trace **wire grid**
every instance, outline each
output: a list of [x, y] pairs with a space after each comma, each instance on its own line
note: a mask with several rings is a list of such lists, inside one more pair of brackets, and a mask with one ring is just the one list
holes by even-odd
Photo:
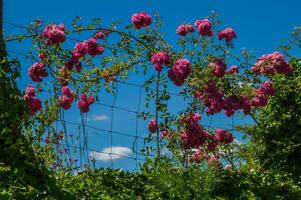
[[[109, 129], [101, 128], [87, 124], [87, 118], [83, 119], [83, 123], [79, 123], [74, 121], [65, 120], [65, 116], [61, 121], [65, 124], [67, 124], [86, 129], [84, 132], [84, 145], [82, 146], [70, 145], [66, 140], [66, 143], [61, 145], [70, 148], [81, 150], [79, 151], [94, 152], [108, 155], [110, 158], [110, 168], [115, 168], [115, 164], [119, 160], [115, 160], [113, 156], [117, 156], [123, 159], [130, 160], [134, 160], [135, 164], [131, 171], [139, 171], [139, 162], [143, 162], [147, 156], [139, 151], [142, 150], [138, 148], [139, 142], [143, 142], [145, 147], [145, 137], [139, 135], [139, 130], [140, 120], [138, 116], [141, 111], [142, 96], [143, 90], [146, 88], [143, 84], [133, 83], [125, 81], [116, 81], [116, 92], [112, 103], [98, 101], [94, 103], [96, 107], [97, 106], [106, 107], [110, 109], [110, 125]], [[118, 98], [120, 84], [122, 85], [133, 86], [139, 89], [138, 96], [137, 105], [135, 109], [131, 109], [127, 107], [118, 106], [116, 103]], [[130, 114], [136, 114], [135, 123], [135, 131], [130, 133], [128, 132], [118, 131], [114, 129], [116, 111], [121, 111]], [[132, 147], [133, 154], [129, 155], [124, 155], [119, 153], [113, 152], [113, 146], [114, 142], [113, 137], [114, 135], [125, 136], [123, 137], [133, 138]], [[109, 134], [109, 139], [110, 140], [106, 141], [110, 149], [109, 153], [106, 151], [96, 150], [88, 145], [89, 135], [92, 135], [101, 137]], [[201, 126], [208, 128], [226, 128], [224, 127], [219, 127], [214, 125], [212, 121], [212, 115], [209, 118], [209, 123]], [[88, 152], [85, 157], [85, 163], [81, 163], [78, 167], [82, 169], [85, 165], [89, 164], [90, 157]], [[12, 50], [7, 51], [12, 54], [19, 56], [26, 57], [24, 53], [18, 51]], [[25, 26], [9, 22], [4, 22], [5, 24], [19, 28], [25, 29]], [[170, 93], [171, 96], [181, 97], [183, 95], [175, 93]], [[234, 132], [234, 118], [232, 115], [232, 121], [231, 128]], [[20, 85], [27, 86], [28, 84], [23, 83], [19, 83]], [[157, 138], [151, 138], [152, 142]], [[153, 157], [155, 155], [148, 155], [149, 157]], [[153, 88], [148, 88], [151, 90], [156, 90]], [[146, 127], [144, 132], [147, 132]], [[67, 141], [67, 135], [65, 135]], [[33, 58], [26, 58], [29, 59]]]

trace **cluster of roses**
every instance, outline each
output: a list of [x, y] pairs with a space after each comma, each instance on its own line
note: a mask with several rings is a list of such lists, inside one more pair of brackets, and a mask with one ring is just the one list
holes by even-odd
[[[213, 36], [212, 26], [211, 22], [207, 19], [202, 19], [204, 20], [196, 20], [194, 24], [198, 31], [201, 36], [209, 36], [209, 37]], [[226, 28], [218, 33], [218, 38], [219, 40], [226, 39], [224, 40], [228, 43], [234, 38], [236, 38], [236, 34], [234, 30], [231, 28]], [[185, 25], [181, 25], [176, 29], [176, 33], [181, 36], [185, 36], [189, 33], [193, 33], [194, 32], [194, 28], [193, 26], [188, 24], [183, 24]]]
[[180, 25], [176, 30], [176, 32], [178, 35], [185, 36], [189, 33], [193, 33], [194, 32], [194, 28], [193, 26], [188, 24], [183, 24], [185, 25]]
[[206, 108], [207, 106], [207, 112], [210, 114], [214, 114], [222, 111], [222, 105], [224, 94], [224, 92], [217, 89], [215, 81], [210, 80], [207, 83], [204, 87], [203, 91], [197, 91], [195, 94], [195, 98], [199, 98], [203, 103]]
[[159, 53], [155, 53], [151, 58], [151, 62], [153, 63], [154, 67], [155, 70], [159, 72], [162, 70], [164, 64], [165, 65], [169, 65], [170, 61], [170, 58], [167, 52], [157, 52]]
[[[218, 158], [216, 151], [219, 145], [229, 144], [233, 142], [234, 139], [231, 133], [225, 130], [221, 129], [216, 129], [214, 135], [209, 134], [207, 131], [200, 126], [199, 121], [202, 117], [198, 114], [194, 113], [184, 115], [181, 119], [181, 121], [185, 126], [180, 135], [181, 144], [184, 149], [188, 149], [195, 150], [190, 157], [190, 161], [199, 162], [207, 158], [208, 162], [213, 158]], [[213, 155], [208, 156], [212, 153]]]
[[46, 72], [45, 67], [45, 66], [42, 62], [39, 62], [35, 63], [29, 67], [28, 72], [29, 77], [35, 82], [41, 82], [43, 77], [44, 78], [48, 76], [47, 70]]
[[78, 59], [83, 57], [87, 54], [92, 55], [90, 56], [95, 56], [103, 53], [104, 52], [104, 48], [98, 44], [95, 38], [93, 37], [85, 41], [81, 42], [79, 42], [75, 45], [72, 59], [76, 64], [78, 61]]
[[[191, 68], [190, 63], [187, 59], [178, 59], [168, 72], [168, 75], [169, 79], [173, 81], [175, 85], [180, 86], [184, 83], [185, 79], [189, 76], [191, 72]], [[169, 65], [170, 63], [170, 58], [167, 52], [157, 52], [159, 53], [155, 53], [151, 58], [151, 62], [153, 63], [154, 67], [155, 70], [159, 72], [162, 70], [164, 64], [165, 65]]]
[[59, 104], [63, 109], [67, 110], [71, 108], [73, 102], [76, 97], [76, 93], [75, 92], [70, 90], [68, 87], [69, 86], [63, 86], [61, 90], [61, 91], [63, 95], [59, 97]]
[[94, 34], [94, 38], [97, 39], [103, 39], [108, 36], [110, 32], [106, 30], [101, 30], [99, 31]]
[[198, 123], [201, 118], [201, 115], [197, 114], [188, 114], [188, 115], [183, 116], [181, 121], [185, 124], [185, 129], [181, 131], [180, 136], [181, 143], [183, 148], [186, 149], [198, 148], [204, 144], [209, 136], [209, 133], [200, 126], [199, 123]]
[[[215, 59], [215, 61], [214, 62], [210, 62], [208, 66], [211, 68], [212, 72], [213, 75], [219, 78], [223, 77], [226, 73], [226, 71], [227, 67], [225, 63], [220, 59]], [[229, 74], [235, 74], [239, 73], [238, 68], [238, 67], [234, 65], [232, 66], [231, 66], [229, 70], [227, 72]]]
[[194, 24], [195, 26], [196, 28], [197, 26], [198, 31], [201, 36], [212, 36], [213, 34], [212, 29], [211, 31], [212, 26], [210, 21], [206, 19], [202, 19], [204, 20], [196, 20]]
[[[96, 32], [93, 37], [83, 42], [78, 42], [75, 46], [72, 55], [71, 59], [65, 63], [65, 64], [60, 71], [61, 76], [62, 75], [66, 75], [68, 71], [72, 70], [74, 66], [78, 72], [81, 72], [81, 69], [82, 65], [79, 60], [79, 59], [84, 57], [87, 54], [94, 56], [101, 54], [104, 52], [104, 48], [97, 43], [96, 39], [101, 39], [105, 37], [109, 34], [109, 31], [103, 30], [99, 30], [101, 31]], [[46, 27], [43, 32], [42, 35], [47, 38], [46, 43], [46, 44], [51, 45], [52, 45], [64, 42], [66, 39], [65, 29], [65, 25], [61, 24], [59, 25], [55, 24], [51, 24], [47, 26]]]
[[[61, 70], [61, 72], [65, 73], [67, 75], [69, 74], [65, 72], [68, 71], [72, 70], [73, 66], [75, 66], [77, 71], [81, 73], [81, 69], [82, 63], [81, 65], [80, 59], [85, 57], [88, 54], [94, 57], [94, 56], [102, 54], [104, 52], [104, 48], [98, 44], [96, 39], [102, 39], [107, 36], [109, 35], [109, 31], [103, 30], [99, 30], [101, 31], [96, 32], [93, 37], [85, 41], [76, 43], [73, 51], [72, 54], [71, 60], [69, 60]], [[83, 93], [80, 98], [78, 102], [78, 108], [84, 113], [88, 112], [90, 109], [90, 105], [94, 103], [95, 101], [94, 97], [92, 96], [86, 97], [88, 96], [84, 93]], [[67, 107], [71, 105], [75, 97], [76, 96], [71, 93], [66, 95], [63, 93], [66, 98], [65, 102]]]
[[215, 151], [217, 146], [220, 144], [229, 144], [233, 141], [233, 137], [232, 134], [225, 130], [221, 129], [216, 129], [215, 131], [215, 135], [211, 135], [204, 129], [200, 126], [199, 121], [201, 119], [201, 115], [194, 113], [189, 113], [191, 114], [184, 115], [181, 120], [185, 126], [185, 129], [181, 132], [180, 137], [182, 145], [184, 149], [191, 149], [200, 148], [200, 147], [205, 145], [209, 151]]
[[207, 83], [202, 91], [198, 91], [195, 93], [195, 97], [200, 99], [203, 103], [206, 108], [207, 106], [207, 111], [210, 115], [221, 112], [223, 109], [227, 117], [228, 116], [232, 116], [237, 110], [243, 110], [244, 114], [250, 114], [252, 106], [257, 107], [261, 106], [262, 107], [266, 106], [268, 102], [268, 96], [275, 96], [276, 92], [273, 86], [272, 82], [265, 82], [255, 91], [256, 95], [251, 99], [244, 95], [238, 96], [231, 96], [225, 97], [223, 91], [218, 89], [215, 81], [211, 80], [207, 82]]
[[[61, 70], [62, 73], [60, 74], [67, 74], [66, 71], [69, 71], [73, 69], [74, 66], [78, 72], [81, 72], [82, 68], [82, 63], [81, 65], [80, 58], [86, 57], [84, 56], [87, 54], [91, 55], [89, 56], [94, 56], [102, 54], [104, 52], [104, 48], [97, 43], [96, 38], [93, 37], [85, 41], [76, 43], [73, 51], [71, 59], [65, 63]], [[94, 35], [98, 38], [100, 38], [99, 33], [101, 32], [99, 32]]]
[[57, 25], [58, 24], [51, 24], [47, 26], [46, 27], [41, 35], [47, 38], [46, 43], [46, 44], [51, 45], [53, 45], [64, 42], [66, 39], [65, 29], [65, 25], [61, 24]]
[[209, 63], [209, 67], [210, 67], [214, 76], [218, 77], [222, 77], [226, 74], [225, 73], [227, 67], [225, 63], [220, 59], [217, 59], [213, 62]]
[[[37, 82], [41, 82], [44, 78], [48, 76], [48, 74], [45, 68], [45, 66], [43, 62], [46, 60], [46, 56], [44, 54], [40, 54], [41, 62], [37, 62], [31, 65], [28, 70], [28, 74], [32, 81]], [[65, 40], [64, 33], [64, 26], [62, 25], [49, 25], [49, 27], [44, 29], [43, 35], [49, 39], [45, 42], [48, 44], [57, 44], [57, 43]], [[23, 100], [27, 102], [29, 106], [31, 113], [34, 114], [39, 110], [42, 108], [42, 102], [39, 98], [35, 98], [35, 89], [33, 85], [29, 85], [26, 89], [25, 91], [25, 95], [23, 96]]]
[[95, 100], [93, 96], [86, 97], [88, 96], [84, 93], [82, 93], [82, 94], [79, 101], [78, 102], [78, 106], [81, 111], [81, 112], [85, 113], [89, 112], [90, 108], [90, 105], [94, 103], [95, 101]]
[[[182, 117], [181, 121], [185, 126], [184, 130], [181, 131], [180, 137], [182, 148], [191, 150], [194, 152], [190, 155], [189, 160], [191, 162], [200, 162], [206, 159], [209, 165], [213, 165], [219, 162], [219, 156], [216, 151], [218, 146], [221, 145], [228, 144], [232, 143], [234, 139], [231, 133], [225, 130], [221, 129], [216, 129], [214, 135], [209, 134], [208, 132], [199, 125], [199, 120], [201, 119], [201, 115], [194, 113], [190, 113]], [[157, 122], [153, 119], [149, 120], [148, 128], [150, 133], [154, 133], [158, 131], [158, 126]], [[172, 140], [173, 136], [171, 133], [165, 130], [161, 130], [161, 137], [163, 138], [167, 137]]]
[[223, 30], [218, 33], [218, 39], [220, 40], [225, 39], [226, 43], [228, 43], [234, 38], [236, 38], [236, 34], [235, 31], [231, 28], [227, 28]]
[[251, 102], [252, 106], [262, 106], [262, 107], [267, 105], [268, 101], [268, 96], [273, 96], [277, 93], [276, 92], [273, 86], [272, 82], [265, 81], [255, 92], [256, 92], [256, 96], [253, 98]]
[[[59, 104], [63, 109], [67, 110], [71, 108], [73, 102], [77, 96], [77, 94], [69, 89], [68, 86], [63, 86], [61, 91], [63, 95], [59, 97]], [[95, 101], [94, 97], [92, 96], [86, 97], [88, 96], [84, 93], [83, 92], [78, 102], [78, 107], [82, 113], [86, 113], [89, 112], [90, 108], [90, 104], [91, 106]]]
[[278, 52], [274, 52], [270, 54], [265, 54], [261, 56], [253, 66], [252, 69], [256, 74], [270, 75], [274, 75], [275, 73], [286, 74], [288, 75], [293, 73], [293, 69], [287, 61], [285, 61], [285, 59], [283, 55]]
[[[66, 110], [71, 108], [72, 104], [76, 97], [75, 91], [70, 91], [67, 85], [68, 85], [68, 76], [70, 76], [70, 72], [73, 68], [74, 65], [79, 73], [82, 65], [79, 59], [84, 57], [87, 54], [94, 56], [104, 53], [104, 48], [97, 44], [96, 39], [101, 39], [107, 36], [110, 32], [102, 30], [95, 33], [94, 37], [93, 37], [86, 41], [77, 43], [74, 48], [71, 59], [61, 68], [59, 80], [63, 83], [62, 92], [62, 96], [59, 97], [59, 104], [62, 108]], [[42, 34], [43, 37], [47, 38], [45, 42], [48, 45], [53, 45], [64, 42], [66, 40], [65, 27], [63, 24], [58, 25], [56, 24], [49, 24], [44, 30]], [[28, 74], [33, 81], [37, 82], [41, 82], [43, 77], [47, 77], [48, 75], [43, 62], [47, 61], [47, 57], [43, 52], [39, 55], [41, 62], [34, 63], [28, 70]], [[89, 106], [95, 102], [94, 97], [91, 96], [87, 98], [86, 94], [83, 93], [78, 103], [79, 109], [83, 112], [89, 112]], [[24, 100], [28, 101], [31, 109], [32, 113], [36, 113], [41, 107], [41, 100], [33, 98], [32, 93], [28, 93], [31, 95], [25, 94]], [[34, 90], [33, 86], [30, 86], [27, 91]]]
[[[267, 105], [269, 96], [274, 96], [276, 92], [273, 86], [272, 82], [264, 82], [259, 88], [255, 90], [255, 96], [251, 99], [244, 95], [240, 96], [234, 96], [224, 97], [223, 91], [218, 91], [217, 87], [215, 82], [211, 80], [205, 86], [202, 92], [198, 91], [196, 95], [204, 104], [207, 108], [207, 112], [210, 114], [214, 114], [225, 110], [225, 114], [228, 116], [232, 116], [236, 111], [242, 109], [245, 115], [250, 114], [252, 106], [257, 107], [263, 107]], [[285, 61], [284, 56], [277, 52], [270, 54], [266, 54], [260, 57], [257, 62], [253, 65], [252, 69], [255, 73], [259, 74], [270, 75], [274, 75], [276, 72], [282, 74], [291, 74], [293, 71], [293, 69], [287, 61]], [[221, 59], [216, 59], [215, 61], [210, 63], [209, 66], [212, 70], [213, 75], [217, 77], [223, 77], [226, 72], [226, 65]], [[238, 69], [237, 66], [232, 66], [227, 73], [229, 74], [238, 73]]]
[[191, 155], [189, 155], [188, 160], [189, 163], [195, 162], [196, 163], [201, 163], [201, 162], [206, 160], [208, 164], [208, 166], [213, 167], [221, 165], [220, 164], [220, 160], [219, 162], [220, 157], [221, 156], [215, 153], [211, 154], [209, 154], [204, 152], [199, 149], [195, 149]]
[[35, 97], [35, 89], [33, 85], [28, 85], [25, 91], [25, 95], [23, 96], [23, 100], [27, 102], [29, 106], [29, 108], [31, 112], [31, 114], [34, 114], [42, 108], [42, 101], [39, 99]]

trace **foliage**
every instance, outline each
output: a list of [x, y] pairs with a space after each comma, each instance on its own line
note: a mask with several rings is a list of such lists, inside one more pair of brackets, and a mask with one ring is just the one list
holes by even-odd
[[229, 170], [224, 170], [220, 177], [221, 181], [214, 190], [214, 194], [217, 199], [301, 199], [301, 187], [300, 183], [295, 183], [293, 175], [277, 170], [265, 170], [253, 169], [249, 167], [245, 167], [237, 171]]
[[101, 169], [81, 172], [76, 176], [69, 174], [58, 179], [63, 188], [78, 199], [198, 199], [292, 199], [299, 199], [301, 196], [301, 187], [300, 183], [295, 183], [291, 175], [277, 170], [269, 171], [261, 171], [252, 169], [245, 167], [239, 170], [225, 170], [219, 167], [209, 169], [204, 171], [197, 166], [191, 167], [185, 170], [181, 168], [175, 168], [170, 165], [162, 165], [160, 169], [155, 169], [147, 170], [142, 168], [142, 172], [132, 173], [119, 170]]
[[0, 92], [1, 96], [0, 101], [0, 150], [1, 154], [0, 159], [0, 199], [30, 199], [39, 198], [51, 195], [58, 197], [60, 196], [60, 191], [55, 187], [55, 183], [53, 179], [49, 178], [48, 171], [34, 152], [32, 148], [32, 142], [28, 135], [21, 134], [23, 130], [22, 126], [27, 126], [29, 113], [27, 106], [21, 98], [21, 94], [17, 87], [15, 80], [19, 75], [19, 64], [17, 60], [8, 60], [6, 56], [1, 57], [0, 70]]
[[242, 128], [249, 134], [253, 145], [256, 150], [254, 153], [255, 159], [259, 161], [263, 169], [275, 169], [291, 173], [296, 181], [300, 181], [301, 171], [301, 163], [300, 159], [301, 153], [301, 109], [301, 79], [300, 81], [301, 73], [301, 64], [300, 59], [292, 58], [291, 63], [294, 68], [294, 74], [291, 76], [277, 76], [273, 77], [273, 82], [277, 91], [277, 95], [271, 99], [267, 107], [255, 116], [258, 123], [258, 125], [246, 128]]
[[163, 167], [159, 170], [154, 170], [138, 173], [132, 173], [119, 170], [103, 169], [99, 169], [92, 171], [88, 171], [80, 172], [77, 176], [69, 175], [61, 177], [60, 183], [65, 190], [74, 195], [78, 199], [210, 199], [212, 189], [217, 180], [213, 170], [204, 173], [198, 168], [192, 168], [186, 171], [182, 169], [168, 168]]

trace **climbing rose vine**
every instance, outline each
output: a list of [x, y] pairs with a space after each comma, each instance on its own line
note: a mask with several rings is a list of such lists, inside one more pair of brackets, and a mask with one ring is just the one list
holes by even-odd
[[[72, 108], [74, 101], [84, 120], [96, 101], [101, 101], [99, 97], [102, 87], [105, 91], [114, 93], [118, 82], [128, 78], [132, 71], [142, 74], [148, 72], [151, 76], [144, 84], [147, 92], [145, 109], [149, 109], [153, 99], [156, 109], [146, 112], [139, 113], [148, 123], [149, 137], [155, 137], [160, 156], [159, 147], [164, 143], [176, 154], [181, 151], [180, 157], [185, 157], [185, 162], [199, 162], [206, 160], [208, 165], [215, 166], [223, 155], [219, 152], [226, 148], [230, 148], [235, 138], [229, 130], [219, 129], [211, 130], [203, 127], [200, 122], [202, 117], [216, 114], [222, 112], [228, 117], [240, 112], [245, 115], [249, 115], [268, 104], [270, 99], [278, 92], [273, 83], [273, 75], [291, 75], [294, 71], [283, 55], [278, 52], [263, 55], [256, 60], [245, 62], [249, 55], [232, 55], [231, 50], [234, 46], [237, 35], [233, 28], [229, 27], [218, 32], [214, 30], [218, 28], [219, 23], [215, 15], [196, 20], [194, 23], [184, 23], [177, 27], [174, 34], [178, 35], [176, 44], [169, 44], [160, 32], [160, 19], [158, 15], [152, 16], [145, 12], [139, 12], [132, 15], [128, 25], [123, 30], [118, 22], [106, 27], [97, 19], [90, 25], [84, 26], [76, 20], [68, 30], [64, 24], [50, 24], [42, 27], [42, 21], [36, 21], [31, 29], [33, 37], [34, 48], [33, 52], [39, 52], [35, 63], [29, 67], [28, 74], [32, 81], [40, 85], [46, 83], [45, 78], [51, 82], [51, 100], [45, 104], [45, 109], [49, 110], [49, 102], [54, 106], [58, 106], [61, 113]], [[169, 114], [168, 101], [171, 97], [168, 88], [171, 83], [181, 89], [181, 94], [191, 101], [186, 110], [175, 116]], [[26, 89], [23, 99], [28, 105], [34, 119], [36, 112], [44, 112], [42, 108], [42, 101], [38, 99], [34, 86], [30, 84]], [[90, 36], [86, 33], [84, 39], [70, 37], [72, 45], [65, 43], [68, 33], [72, 36], [81, 32], [91, 32]], [[50, 144], [58, 140], [49, 134], [45, 143]], [[64, 123], [63, 115], [57, 113], [52, 122], [59, 118]], [[60, 148], [60, 155], [71, 153], [67, 149], [63, 154]], [[69, 158], [71, 164], [75, 158]], [[55, 168], [59, 162], [55, 161]]]

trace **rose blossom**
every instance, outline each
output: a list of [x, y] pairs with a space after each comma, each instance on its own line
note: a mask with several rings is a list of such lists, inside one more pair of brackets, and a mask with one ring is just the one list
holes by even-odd
[[213, 62], [209, 63], [209, 66], [212, 70], [213, 75], [220, 78], [221, 77], [223, 77], [225, 73], [225, 71], [227, 67], [225, 63], [220, 59], [217, 59]]
[[150, 132], [151, 133], [155, 133], [157, 131], [158, 127], [156, 120], [152, 119], [151, 119], [148, 124], [148, 128]]
[[191, 72], [191, 68], [190, 63], [187, 59], [178, 59], [171, 69], [168, 71], [168, 75], [169, 79], [173, 81], [176, 86], [181, 86], [184, 82], [187, 77], [188, 77]]
[[102, 39], [109, 35], [110, 32], [106, 30], [101, 30], [99, 31], [94, 34], [94, 38], [97, 39]]
[[79, 58], [81, 58], [85, 56], [87, 52], [87, 43], [85, 42], [77, 42], [74, 48], [73, 55], [74, 58], [72, 59], [76, 58], [77, 60], [77, 61], [74, 62], [78, 62], [78, 59]]
[[196, 22], [194, 24], [197, 28], [200, 35], [203, 36], [212, 36], [213, 34], [213, 32], [211, 30], [211, 22], [209, 20], [205, 19], [203, 20], [196, 20]]
[[162, 130], [160, 134], [162, 138], [165, 138], [168, 134], [169, 133], [165, 130]]
[[238, 74], [239, 72], [238, 67], [234, 65], [232, 66], [231, 66], [229, 70], [226, 72], [229, 74], [235, 74], [233, 73]]
[[149, 26], [151, 23], [151, 16], [147, 14], [144, 12], [140, 12], [132, 15], [132, 20], [131, 18], [133, 25], [134, 23], [135, 28], [140, 29], [140, 28]]
[[154, 65], [154, 69], [159, 72], [162, 70], [162, 66], [165, 65], [169, 65], [170, 60], [169, 56], [167, 52], [159, 52], [155, 54], [151, 57], [151, 61]]
[[256, 93], [260, 95], [273, 96], [277, 93], [276, 92], [275, 90], [272, 82], [267, 81], [263, 83], [257, 91], [256, 89]]
[[90, 38], [89, 40], [85, 41], [87, 45], [87, 53], [92, 56], [95, 56], [103, 53], [104, 52], [104, 48], [98, 45], [95, 38]]
[[28, 74], [32, 80], [36, 82], [40, 82], [42, 81], [42, 77], [47, 77], [48, 75], [48, 73], [46, 71], [43, 63], [34, 63], [28, 70]]
[[219, 128], [215, 130], [215, 134], [214, 136], [216, 140], [217, 141], [223, 143], [228, 144], [232, 143], [234, 139], [231, 133], [225, 130], [221, 129], [220, 130]]

